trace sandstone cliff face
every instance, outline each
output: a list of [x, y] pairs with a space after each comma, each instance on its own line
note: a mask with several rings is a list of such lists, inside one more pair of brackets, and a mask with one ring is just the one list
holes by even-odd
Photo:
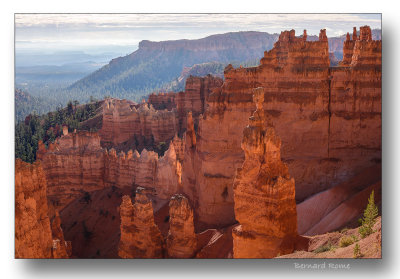
[[176, 98], [176, 105], [178, 114], [179, 122], [179, 132], [182, 133], [186, 127], [187, 114], [191, 112], [197, 127], [199, 116], [205, 112], [206, 108], [206, 101], [214, 89], [222, 86], [223, 80], [220, 78], [209, 75], [205, 77], [195, 77], [191, 76], [187, 78], [184, 92], [179, 92]]
[[138, 187], [136, 191], [135, 202], [133, 205], [129, 196], [125, 196], [123, 197], [120, 209], [121, 221], [121, 235], [118, 254], [121, 258], [162, 258], [163, 254], [162, 253], [163, 240], [160, 232], [154, 221], [153, 209], [151, 201], [146, 196], [143, 192], [144, 188]]
[[158, 160], [157, 171], [154, 188], [156, 189], [157, 196], [163, 199], [168, 199], [175, 193], [179, 192], [181, 187], [182, 179], [182, 168], [181, 164], [178, 160], [174, 145], [171, 143], [169, 148], [166, 152], [164, 156]]
[[71, 242], [69, 241], [65, 241], [63, 232], [61, 226], [61, 220], [58, 211], [56, 211], [55, 217], [51, 223], [51, 227], [53, 239], [53, 245], [52, 250], [53, 258], [68, 258], [71, 256], [72, 250]]
[[184, 162], [183, 186], [193, 184], [192, 189], [197, 189], [198, 193], [197, 197], [185, 192], [197, 210], [195, 214], [206, 227], [225, 226], [234, 223], [233, 198], [232, 186], [235, 172], [243, 163], [244, 155], [240, 146], [243, 128], [247, 125], [248, 117], [254, 109], [252, 101], [252, 89], [263, 86], [265, 98], [263, 107], [282, 141], [282, 160], [289, 165], [290, 174], [296, 181], [296, 198], [299, 202], [314, 194], [329, 188], [349, 178], [359, 171], [380, 161], [381, 139], [381, 89], [380, 42], [357, 39], [354, 45], [351, 66], [330, 67], [328, 45], [326, 32], [322, 29], [318, 41], [306, 41], [302, 38], [296, 38], [293, 30], [282, 32], [273, 49], [264, 53], [260, 67], [235, 69], [229, 65], [225, 70], [225, 81], [221, 88], [217, 88], [208, 98], [208, 109], [199, 122], [197, 141], [194, 150], [184, 150], [193, 153], [191, 161], [196, 173], [187, 176]]
[[290, 177], [287, 165], [282, 162], [280, 156], [281, 141], [272, 127], [265, 128], [266, 124], [263, 107], [264, 95], [264, 88], [258, 88], [253, 91], [257, 109], [249, 119], [249, 125], [244, 129], [242, 145], [245, 155], [243, 166], [237, 170], [233, 188], [234, 192], [235, 216], [240, 225], [233, 229], [233, 257], [238, 258], [271, 258], [279, 254], [293, 253], [297, 232], [297, 218], [295, 196], [295, 186], [294, 179]]
[[90, 192], [104, 187], [103, 173], [104, 167], [104, 157], [102, 148], [100, 146], [100, 138], [96, 133], [86, 132], [80, 132], [78, 133], [71, 133], [58, 138], [55, 143], [50, 145], [47, 151], [41, 156], [44, 170], [46, 175], [48, 186], [47, 193], [49, 201], [55, 206], [60, 209], [77, 197], [81, 196], [85, 192]]
[[168, 235], [167, 240], [167, 247], [168, 257], [173, 258], [190, 258], [194, 256], [196, 250], [197, 242], [195, 233], [194, 229], [193, 216], [193, 211], [186, 197], [182, 195], [178, 194], [172, 197], [169, 206], [170, 219], [169, 220], [170, 226]]
[[138, 108], [125, 100], [109, 99], [104, 102], [103, 109], [103, 125], [100, 134], [102, 146], [109, 147], [114, 147], [125, 144], [130, 148], [142, 148], [151, 144], [163, 142], [169, 142], [176, 134], [178, 125], [176, 117], [176, 111], [159, 110], [155, 110], [151, 104], [150, 107], [147, 103], [141, 104]]
[[42, 165], [40, 161], [31, 164], [23, 162], [19, 159], [16, 159], [15, 168], [15, 193], [16, 197], [15, 210], [15, 258], [68, 258], [71, 254], [71, 242], [65, 241], [61, 227], [61, 221], [58, 212], [50, 226], [49, 211], [47, 201], [47, 184]]
[[185, 130], [187, 125], [186, 121], [188, 112], [191, 112], [197, 127], [199, 116], [205, 112], [206, 108], [206, 100], [215, 88], [219, 88], [223, 84], [223, 80], [221, 78], [208, 75], [204, 77], [199, 77], [191, 76], [187, 78], [184, 92], [174, 93], [173, 92], [169, 93], [151, 94], [149, 97], [149, 103], [155, 108], [159, 110], [165, 109], [172, 110], [176, 108], [177, 112], [178, 128], [177, 133], [182, 134]]
[[50, 227], [50, 221], [48, 215], [46, 192], [47, 185], [42, 166], [40, 162], [36, 162], [33, 164], [28, 164], [16, 158], [15, 169], [15, 196], [16, 200], [15, 207], [15, 258], [51, 258], [52, 254], [52, 235]]
[[[48, 182], [48, 187], [47, 191], [49, 200], [56, 208], [60, 210], [73, 200], [83, 196], [85, 192], [90, 192], [104, 188], [113, 186], [121, 188], [139, 186], [155, 189], [158, 195], [163, 198], [168, 199], [177, 192], [181, 182], [182, 168], [176, 153], [174, 144], [170, 144], [169, 148], [160, 159], [155, 152], [144, 149], [140, 154], [136, 151], [129, 150], [126, 154], [122, 152], [118, 153], [113, 149], [108, 151], [100, 147], [100, 138], [97, 133], [80, 131], [65, 135], [58, 139], [47, 150], [43, 147], [40, 149], [44, 172]], [[182, 148], [182, 144], [177, 139], [176, 146]]]

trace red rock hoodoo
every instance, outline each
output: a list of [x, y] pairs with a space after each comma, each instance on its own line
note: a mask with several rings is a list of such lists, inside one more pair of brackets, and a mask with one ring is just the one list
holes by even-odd
[[266, 51], [259, 67], [234, 69], [230, 64], [225, 70], [225, 81], [221, 88], [217, 88], [208, 98], [208, 108], [199, 122], [196, 146], [190, 150], [184, 150], [192, 153], [190, 168], [197, 171], [186, 173], [186, 162], [183, 163], [183, 185], [194, 185], [189, 189], [196, 189], [197, 195], [185, 192], [196, 210], [194, 214], [202, 228], [223, 227], [235, 222], [232, 187], [235, 171], [243, 164], [244, 156], [243, 151], [240, 147], [243, 129], [248, 123], [248, 117], [254, 109], [252, 98], [252, 89], [263, 86], [265, 95], [264, 108], [282, 142], [282, 160], [289, 165], [290, 174], [296, 181], [296, 200], [301, 201], [314, 194], [334, 186], [348, 179], [364, 169], [380, 161], [381, 155], [381, 42], [369, 40], [369, 27], [363, 27], [360, 33], [365, 34], [356, 39], [353, 49], [345, 42], [344, 47], [352, 52], [352, 59], [349, 65], [330, 68], [328, 44], [325, 30], [321, 30], [319, 41], [308, 41], [295, 37], [295, 30], [282, 32], [273, 49]]
[[242, 148], [245, 154], [245, 159], [242, 167], [237, 170], [233, 188], [236, 220], [241, 224], [232, 230], [233, 240], [233, 258], [271, 258], [276, 256], [293, 252], [297, 235], [297, 218], [295, 196], [295, 181], [290, 176], [287, 165], [281, 161], [280, 154], [281, 141], [276, 135], [273, 127], [267, 126], [263, 108], [264, 94], [263, 88], [256, 88], [254, 92], [254, 99], [257, 109], [249, 119], [249, 125], [244, 129], [243, 134]]
[[136, 191], [135, 201], [133, 205], [129, 196], [123, 196], [120, 208], [121, 222], [121, 235], [118, 253], [121, 258], [163, 258], [163, 253], [162, 249], [163, 241], [159, 228], [155, 225], [154, 220], [153, 209], [151, 201], [147, 198], [143, 188], [138, 187]]
[[170, 226], [169, 231], [167, 238], [167, 247], [168, 257], [173, 258], [190, 258], [194, 256], [196, 250], [197, 242], [196, 235], [194, 230], [193, 215], [193, 211], [186, 197], [180, 194], [172, 196], [169, 206], [169, 213], [170, 217], [169, 222]]
[[121, 188], [139, 186], [155, 189], [158, 195], [163, 198], [168, 199], [177, 192], [181, 181], [181, 165], [177, 157], [174, 144], [170, 144], [169, 148], [160, 159], [155, 152], [144, 149], [140, 154], [136, 151], [120, 152], [118, 155], [114, 149], [108, 151], [100, 147], [100, 137], [95, 132], [78, 131], [61, 137], [45, 151], [41, 151], [44, 172], [48, 182], [48, 199], [59, 211], [75, 199], [83, 196], [85, 192], [90, 192], [113, 186]]

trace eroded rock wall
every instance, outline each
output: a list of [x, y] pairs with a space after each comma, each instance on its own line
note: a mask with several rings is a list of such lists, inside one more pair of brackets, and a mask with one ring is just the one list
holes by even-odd
[[41, 161], [38, 161], [32, 164], [26, 163], [16, 158], [15, 167], [15, 258], [68, 258], [71, 254], [71, 242], [65, 241], [61, 227], [61, 222], [58, 212], [50, 225], [49, 210], [47, 200], [47, 183]]
[[101, 148], [98, 133], [80, 131], [62, 136], [46, 150], [42, 146], [41, 155], [44, 172], [46, 176], [48, 185], [47, 190], [49, 200], [59, 211], [76, 198], [84, 197], [85, 193], [112, 186], [121, 188], [140, 186], [155, 189], [157, 194], [162, 198], [168, 199], [177, 192], [181, 182], [182, 168], [176, 153], [174, 144], [170, 144], [169, 149], [165, 152], [164, 156], [159, 158], [155, 152], [144, 149], [140, 155], [137, 151], [117, 152], [113, 149], [108, 150]]
[[[252, 90], [257, 87], [263, 87], [265, 98], [263, 106], [282, 142], [282, 160], [288, 164], [291, 176], [296, 179], [296, 200], [301, 201], [308, 197], [331, 187], [349, 178], [359, 171], [381, 160], [381, 64], [380, 41], [371, 41], [369, 35], [363, 35], [356, 39], [353, 50], [352, 61], [349, 66], [330, 67], [329, 58], [328, 43], [325, 30], [321, 30], [318, 41], [310, 42], [296, 36], [293, 30], [282, 32], [273, 49], [264, 53], [260, 67], [234, 69], [229, 65], [225, 70], [225, 83], [208, 97], [208, 109], [200, 120], [194, 150], [184, 150], [193, 153], [191, 168], [196, 170], [195, 174], [186, 177], [184, 164], [183, 184], [194, 184], [191, 188], [197, 190], [198, 196], [193, 198], [191, 192], [186, 193], [196, 208], [195, 216], [207, 227], [224, 226], [234, 223], [233, 198], [232, 186], [235, 172], [243, 163], [244, 155], [240, 147], [243, 129], [247, 124], [248, 117], [255, 108], [252, 102]], [[368, 34], [368, 28], [363, 28], [360, 32]]]

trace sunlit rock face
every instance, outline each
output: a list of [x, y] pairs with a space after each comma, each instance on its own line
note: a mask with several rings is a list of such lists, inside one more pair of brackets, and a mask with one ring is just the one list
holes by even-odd
[[280, 153], [281, 143], [280, 139], [275, 133], [274, 127], [269, 126], [263, 110], [264, 92], [263, 88], [256, 88], [254, 92], [254, 99], [257, 109], [249, 119], [249, 124], [243, 132], [242, 148], [245, 154], [245, 159], [242, 167], [238, 169], [233, 185], [235, 216], [240, 225], [233, 229], [233, 257], [238, 258], [271, 258], [279, 254], [284, 254], [293, 252], [297, 235], [297, 217], [295, 197], [295, 181], [290, 176], [287, 165], [281, 161]]
[[[208, 96], [208, 108], [199, 122], [196, 138], [196, 145], [191, 149], [185, 148], [185, 153], [191, 154], [183, 165], [183, 186], [195, 209], [196, 226], [207, 228], [226, 226], [235, 222], [235, 218], [232, 187], [236, 169], [242, 166], [245, 156], [241, 146], [243, 130], [248, 125], [248, 118], [256, 108], [252, 100], [253, 88], [264, 87], [264, 98], [263, 107], [282, 142], [281, 147], [282, 161], [288, 164], [290, 175], [296, 180], [296, 200], [299, 202], [316, 193], [323, 191], [344, 181], [366, 168], [380, 162], [381, 152], [381, 41], [370, 41], [369, 27], [363, 27], [353, 46], [347, 42], [343, 45], [348, 51], [347, 58], [352, 52], [352, 61], [345, 60], [339, 67], [330, 67], [328, 45], [325, 29], [320, 31], [319, 41], [307, 41], [302, 37], [296, 37], [294, 30], [282, 32], [273, 49], [264, 53], [260, 67], [234, 69], [230, 64], [225, 70], [225, 83]], [[195, 171], [185, 172], [188, 168]]]
[[171, 199], [169, 205], [169, 213], [170, 217], [169, 222], [170, 226], [169, 231], [167, 238], [167, 249], [168, 257], [173, 258], [190, 258], [194, 256], [196, 250], [197, 242], [196, 236], [194, 228], [193, 215], [193, 211], [191, 207], [187, 198], [179, 194], [175, 194]]
[[71, 254], [71, 242], [65, 241], [61, 227], [61, 221], [57, 212], [53, 220], [52, 224], [50, 224], [49, 211], [46, 192], [47, 188], [47, 183], [41, 162], [39, 161], [32, 164], [26, 163], [16, 158], [15, 167], [15, 258], [68, 258]]
[[15, 196], [16, 200], [15, 207], [15, 258], [52, 258], [52, 236], [48, 214], [46, 191], [47, 185], [42, 166], [40, 162], [29, 164], [16, 159], [15, 172]]
[[120, 208], [121, 224], [121, 236], [119, 246], [118, 255], [122, 258], [163, 258], [163, 240], [160, 231], [154, 222], [153, 208], [151, 202], [144, 193], [143, 188], [138, 187], [136, 191], [135, 201], [133, 205], [129, 196], [123, 196]]
[[[55, 143], [50, 144], [49, 148], [41, 147], [40, 155], [48, 185], [47, 192], [49, 200], [59, 211], [75, 199], [83, 197], [85, 192], [90, 192], [113, 186], [121, 188], [140, 186], [155, 189], [158, 195], [162, 198], [168, 199], [177, 192], [181, 182], [182, 168], [175, 150], [175, 146], [172, 142], [162, 158], [157, 153], [144, 149], [140, 154], [136, 151], [121, 152], [117, 153], [114, 149], [103, 149], [100, 145], [100, 138], [98, 134], [93, 132], [77, 131], [63, 136], [57, 139]], [[177, 138], [176, 140], [178, 148], [183, 146]]]

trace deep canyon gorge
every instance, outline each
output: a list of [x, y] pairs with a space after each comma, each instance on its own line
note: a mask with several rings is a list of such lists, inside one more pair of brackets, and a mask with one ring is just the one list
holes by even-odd
[[[331, 233], [347, 227], [356, 228], [366, 206], [370, 193], [374, 191], [376, 204], [381, 207], [382, 107], [382, 41], [372, 39], [371, 27], [363, 26], [346, 37], [343, 46], [343, 60], [331, 67], [328, 39], [324, 28], [320, 31], [318, 40], [308, 41], [306, 29], [300, 37], [293, 30], [281, 32], [272, 49], [260, 54], [260, 65], [255, 67], [225, 67], [224, 78], [208, 75], [187, 77], [184, 91], [155, 93], [139, 103], [124, 99], [106, 98], [95, 116], [85, 122], [82, 129], [71, 131], [64, 124], [61, 136], [47, 146], [39, 140], [36, 163], [30, 164], [17, 159], [15, 164], [16, 232], [15, 258], [254, 258], [295, 257], [299, 251], [309, 253], [328, 241]], [[364, 257], [380, 257], [380, 252], [370, 250]], [[380, 244], [381, 234], [378, 227], [373, 237]], [[343, 252], [340, 257], [352, 257], [352, 253]]]

